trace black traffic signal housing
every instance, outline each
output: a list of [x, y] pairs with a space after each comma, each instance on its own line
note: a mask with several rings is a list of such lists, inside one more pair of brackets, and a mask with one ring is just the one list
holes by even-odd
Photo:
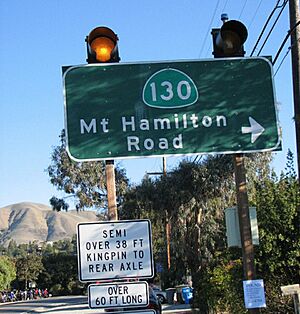
[[87, 50], [87, 61], [89, 64], [98, 63], [106, 63], [119, 62], [120, 60], [118, 48], [118, 37], [111, 29], [107, 27], [101, 26], [96, 28], [92, 30], [86, 38]]
[[221, 28], [212, 29], [213, 47], [213, 52], [214, 58], [239, 57], [244, 57], [245, 53], [243, 44], [244, 44], [248, 36], [247, 29], [244, 24], [239, 21], [235, 20], [229, 20], [224, 23]]

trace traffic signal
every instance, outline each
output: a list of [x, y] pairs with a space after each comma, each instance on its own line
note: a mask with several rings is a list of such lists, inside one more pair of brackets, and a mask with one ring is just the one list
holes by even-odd
[[221, 28], [216, 29], [212, 29], [211, 33], [213, 38], [213, 54], [215, 58], [234, 57], [243, 57], [245, 54], [244, 47], [243, 45], [247, 38], [248, 34], [247, 29], [244, 24], [239, 21], [235, 20], [230, 20], [223, 23]]
[[90, 63], [105, 63], [118, 62], [120, 61], [117, 42], [118, 42], [118, 37], [110, 28], [104, 27], [98, 27], [93, 29], [86, 38], [87, 48], [87, 61], [90, 65]]

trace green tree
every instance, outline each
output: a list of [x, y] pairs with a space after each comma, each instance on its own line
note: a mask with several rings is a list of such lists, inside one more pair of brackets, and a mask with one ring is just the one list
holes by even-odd
[[[64, 192], [67, 196], [65, 198], [61, 199], [54, 196], [50, 199], [50, 203], [55, 210], [59, 211], [68, 209], [69, 205], [66, 200], [68, 197], [72, 197], [77, 210], [94, 207], [103, 209], [107, 207], [107, 199], [105, 173], [105, 163], [100, 161], [94, 162], [75, 162], [70, 159], [66, 151], [66, 144], [65, 131], [63, 130], [60, 136], [60, 145], [54, 148], [51, 158], [51, 163], [47, 169], [48, 174], [50, 178], [50, 182], [59, 190]], [[117, 165], [115, 169], [116, 183], [116, 188], [118, 203], [121, 204], [124, 193], [128, 185], [128, 180], [124, 170]]]
[[16, 268], [14, 263], [11, 258], [10, 258], [6, 256], [0, 256], [0, 290], [4, 290], [8, 289], [13, 281], [16, 277]]
[[7, 248], [6, 253], [8, 256], [18, 258], [22, 257], [26, 257], [29, 253], [34, 253], [39, 254], [41, 250], [41, 245], [36, 241], [31, 242], [27, 243], [22, 243], [18, 245], [17, 245], [16, 241], [12, 240], [11, 240]]
[[10, 239], [10, 241], [7, 248], [7, 255], [14, 257], [15, 256], [18, 254], [18, 249], [16, 241], [12, 239], [11, 241]]
[[155, 229], [160, 231], [155, 233], [156, 241], [161, 247], [157, 251], [156, 259], [164, 264], [164, 269], [167, 269], [165, 256], [166, 256], [165, 230], [160, 227], [165, 226], [167, 218], [170, 222], [171, 226], [171, 268], [169, 272], [165, 272], [165, 287], [171, 286], [182, 283], [183, 277], [191, 272], [196, 283], [200, 282], [201, 272], [206, 266], [208, 261], [213, 255], [220, 228], [221, 210], [226, 202], [230, 202], [233, 193], [229, 193], [233, 181], [232, 174], [232, 161], [230, 156], [211, 156], [198, 163], [184, 161], [175, 169], [166, 176], [154, 180], [146, 179], [125, 197], [125, 202], [121, 213], [127, 218], [134, 215], [151, 217]]
[[43, 271], [44, 267], [42, 261], [42, 256], [34, 253], [29, 253], [27, 256], [18, 258], [16, 261], [17, 277], [18, 281], [22, 283], [23, 283], [24, 288], [27, 289], [28, 287], [28, 283], [31, 282], [35, 282], [38, 278], [40, 273]]
[[78, 282], [77, 259], [76, 255], [64, 252], [60, 252], [55, 254], [43, 256], [43, 261], [44, 269], [40, 277], [38, 282], [39, 286], [43, 287], [47, 287], [51, 292], [57, 295], [72, 294], [81, 293], [82, 285]]
[[[267, 308], [260, 311], [263, 313], [293, 313], [293, 305], [290, 298], [281, 296], [280, 286], [299, 282], [300, 278], [300, 235], [299, 224], [300, 220], [299, 213], [299, 188], [297, 179], [293, 168], [292, 155], [289, 153], [285, 172], [278, 178], [274, 173], [270, 172], [262, 177], [254, 176], [252, 180], [253, 194], [250, 195], [252, 204], [256, 206], [259, 226], [260, 242], [259, 246], [255, 248], [255, 255], [257, 267], [257, 277], [264, 280], [265, 287]], [[213, 259], [208, 268], [205, 293], [209, 304], [216, 312], [243, 313], [242, 277], [241, 256], [241, 250], [236, 248], [231, 248], [220, 251], [218, 255]]]
[[219, 256], [209, 265], [207, 273], [207, 279], [206, 294], [209, 304], [209, 308], [213, 308], [218, 313], [224, 313], [238, 314], [247, 313], [243, 300], [243, 291], [242, 282], [243, 274], [242, 259], [228, 259], [229, 254], [223, 254]]
[[292, 313], [292, 305], [287, 305], [286, 299], [281, 298], [280, 286], [296, 283], [300, 283], [300, 202], [299, 185], [295, 173], [292, 160], [293, 156], [289, 151], [286, 170], [278, 179], [274, 173], [269, 179], [263, 181], [257, 182], [256, 186], [257, 192], [256, 199], [260, 241], [259, 247], [256, 253], [258, 268], [258, 275], [265, 280], [268, 307], [268, 311], [274, 311], [277, 313]]
[[[213, 293], [209, 294], [209, 288], [212, 284], [210, 273], [214, 267], [219, 267], [221, 262], [227, 255], [222, 256], [222, 252], [226, 249], [226, 241], [224, 218], [224, 208], [235, 205], [236, 201], [232, 155], [218, 155], [205, 157], [196, 162], [185, 160], [165, 176], [154, 179], [144, 179], [142, 184], [131, 189], [126, 195], [121, 213], [125, 218], [146, 217], [151, 219], [154, 230], [154, 243], [160, 245], [159, 249], [155, 248], [155, 260], [163, 263], [165, 271], [162, 276], [166, 288], [181, 283], [184, 275], [191, 274], [195, 291], [195, 306], [200, 307], [202, 313], [208, 313], [210, 304], [214, 304]], [[249, 187], [249, 197], [252, 204], [255, 196], [255, 190], [254, 179], [261, 180], [269, 175], [269, 163], [271, 159], [270, 154], [251, 154], [246, 159], [248, 176], [251, 180]], [[166, 219], [169, 219], [171, 226], [171, 269], [167, 272], [166, 257], [165, 229], [161, 227], [166, 224]], [[227, 286], [235, 280], [230, 280], [226, 282]], [[238, 260], [241, 254], [233, 258]], [[236, 296], [232, 293], [232, 301]]]

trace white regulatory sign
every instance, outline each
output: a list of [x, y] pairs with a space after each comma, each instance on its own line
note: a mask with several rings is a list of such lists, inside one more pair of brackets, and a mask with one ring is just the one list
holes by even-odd
[[123, 221], [95, 222], [96, 223], [78, 223], [77, 228], [78, 262], [79, 272], [79, 280], [83, 282], [102, 280], [109, 280], [123, 278], [150, 278], [154, 276], [151, 233], [151, 224], [149, 220], [125, 220]]
[[147, 282], [133, 282], [123, 283], [120, 282], [116, 283], [109, 283], [95, 284], [89, 285], [88, 289], [88, 293], [89, 307], [93, 309], [98, 308], [110, 308], [127, 307], [125, 308], [134, 307], [147, 306], [149, 301], [149, 293], [148, 286]]

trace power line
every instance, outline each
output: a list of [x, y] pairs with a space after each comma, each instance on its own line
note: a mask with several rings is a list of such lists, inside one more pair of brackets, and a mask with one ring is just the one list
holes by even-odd
[[285, 59], [288, 55], [291, 50], [292, 46], [291, 46], [289, 47], [288, 48], [288, 49], [286, 53], [282, 59], [273, 76], [274, 77], [275, 77], [279, 70]]
[[221, 12], [224, 13], [224, 11], [227, 5], [228, 1], [229, 0], [226, 0]]
[[284, 2], [279, 13], [270, 30], [266, 38], [257, 55], [259, 56], [267, 41], [276, 25], [285, 7], [288, 2], [288, 0], [284, 0], [286, 1]]
[[195, 163], [199, 157], [199, 155], [196, 155], [193, 161], [193, 163]]
[[247, 0], [245, 0], [244, 3], [244, 4], [241, 11], [239, 16], [238, 19], [240, 19], [246, 6], [247, 2]]
[[[272, 63], [273, 66], [276, 62], [286, 42], [290, 36], [296, 29], [300, 24], [300, 21], [298, 21], [288, 32], [281, 45], [275, 57], [273, 62]], [[275, 77], [281, 66], [294, 45], [298, 44], [298, 43], [300, 40], [299, 38], [293, 45], [289, 46], [287, 51], [283, 58], [282, 59], [274, 75], [274, 77]]]
[[200, 160], [205, 156], [201, 155], [198, 154], [198, 156], [197, 154], [192, 162], [193, 163], [200, 162]]
[[267, 21], [266, 21], [260, 34], [258, 38], [250, 55], [251, 56], [253, 56], [254, 53], [267, 27], [267, 26], [269, 23], [272, 17], [276, 10], [282, 6], [283, 5], [279, 5], [280, 0], [278, 0], [275, 6], [268, 17]]
[[[212, 44], [211, 41], [207, 49], [205, 54], [204, 55], [206, 58], [208, 54], [212, 47]], [[226, 9], [229, 0], [226, 0], [221, 11], [221, 13], [224, 13], [225, 11], [225, 7]]]
[[300, 21], [298, 21], [288, 32], [281, 45], [279, 49], [278, 50], [273, 62], [272, 61], [273, 66], [276, 62], [286, 42], [290, 36], [300, 24]]
[[201, 48], [199, 55], [199, 57], [201, 57], [206, 41], [211, 29], [212, 24], [214, 20], [216, 14], [220, 1], [221, 0], [218, 0], [214, 10], [213, 15], [211, 19], [210, 23], [208, 27], [208, 31], [207, 32]]
[[251, 27], [256, 16], [261, 5], [263, 0], [260, 0], [260, 1], [252, 18], [248, 25], [248, 29], [249, 31]]

